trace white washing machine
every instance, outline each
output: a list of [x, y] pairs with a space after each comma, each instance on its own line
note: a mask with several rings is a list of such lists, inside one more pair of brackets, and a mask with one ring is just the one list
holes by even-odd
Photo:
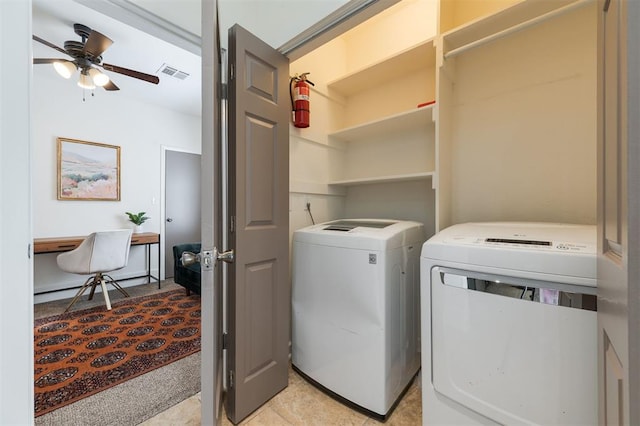
[[597, 418], [596, 232], [595, 226], [534, 223], [470, 223], [452, 226], [440, 232], [424, 244], [421, 257], [421, 291], [423, 424], [487, 424], [596, 425]]
[[310, 381], [332, 395], [354, 407], [380, 418], [388, 415], [420, 367], [419, 273], [420, 249], [426, 238], [422, 223], [406, 221], [358, 219], [329, 222], [295, 231], [293, 238], [292, 339], [292, 361], [294, 368]]

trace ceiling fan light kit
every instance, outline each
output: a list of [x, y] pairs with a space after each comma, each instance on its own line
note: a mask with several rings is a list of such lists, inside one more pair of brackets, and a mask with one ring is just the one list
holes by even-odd
[[85, 74], [84, 72], [80, 74], [78, 82], [78, 86], [84, 89], [88, 89], [90, 90], [95, 89], [95, 85], [88, 74]]
[[74, 24], [74, 32], [82, 38], [81, 42], [70, 40], [64, 42], [64, 49], [33, 34], [34, 40], [71, 57], [71, 60], [56, 58], [33, 58], [33, 64], [52, 64], [58, 74], [67, 79], [73, 75], [76, 70], [80, 70], [78, 84], [81, 88], [93, 90], [97, 85], [108, 91], [120, 90], [107, 74], [101, 71], [101, 69], [134, 78], [154, 84], [159, 84], [159, 78], [156, 76], [102, 62], [102, 55], [106, 49], [110, 47], [113, 41], [104, 35], [82, 24]]
[[69, 79], [73, 73], [77, 70], [77, 66], [73, 62], [65, 60], [61, 60], [59, 61], [53, 62], [53, 66], [58, 74], [64, 78]]
[[108, 76], [97, 69], [96, 68], [92, 68], [90, 69], [89, 69], [88, 73], [92, 80], [95, 85], [101, 87], [105, 86], [110, 80]]

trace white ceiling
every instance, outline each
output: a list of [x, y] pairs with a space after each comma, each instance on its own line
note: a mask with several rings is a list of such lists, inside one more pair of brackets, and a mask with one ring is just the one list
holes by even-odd
[[[155, 85], [119, 74], [106, 72], [121, 91], [100, 93], [94, 101], [99, 101], [99, 96], [114, 96], [131, 97], [193, 115], [200, 115], [201, 101], [201, 74], [198, 48], [200, 32], [200, 0], [33, 0], [33, 33], [38, 36], [60, 47], [68, 40], [81, 40], [73, 31], [73, 23], [81, 23], [111, 38], [114, 43], [103, 53], [103, 62], [159, 76], [160, 84]], [[221, 44], [226, 46], [226, 30], [236, 22], [276, 48], [285, 43], [347, 2], [347, 0], [220, 0]], [[154, 25], [136, 18], [129, 18], [118, 12], [122, 5], [139, 10], [156, 23], [166, 23], [175, 30], [176, 37], [159, 37]], [[77, 75], [66, 81], [57, 76], [51, 65], [34, 65], [34, 74], [45, 73], [60, 79], [60, 84], [69, 84], [69, 90], [83, 91], [76, 85]], [[60, 52], [33, 41], [34, 57], [43, 58], [56, 58], [65, 57]], [[185, 81], [158, 73], [164, 63], [190, 75]]]

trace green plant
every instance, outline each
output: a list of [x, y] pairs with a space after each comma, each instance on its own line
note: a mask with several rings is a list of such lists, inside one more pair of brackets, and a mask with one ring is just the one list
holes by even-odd
[[129, 212], [125, 212], [128, 216], [130, 221], [136, 225], [141, 225], [146, 221], [150, 218], [146, 216], [146, 212], [140, 212], [136, 214], [134, 214]]

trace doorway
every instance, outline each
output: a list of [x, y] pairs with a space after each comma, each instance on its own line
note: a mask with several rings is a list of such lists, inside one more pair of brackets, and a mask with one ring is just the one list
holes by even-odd
[[164, 205], [165, 214], [164, 227], [164, 261], [165, 279], [172, 278], [174, 274], [173, 246], [179, 244], [200, 242], [201, 236], [201, 216], [200, 187], [201, 155], [167, 148], [164, 153], [164, 173], [165, 178]]

